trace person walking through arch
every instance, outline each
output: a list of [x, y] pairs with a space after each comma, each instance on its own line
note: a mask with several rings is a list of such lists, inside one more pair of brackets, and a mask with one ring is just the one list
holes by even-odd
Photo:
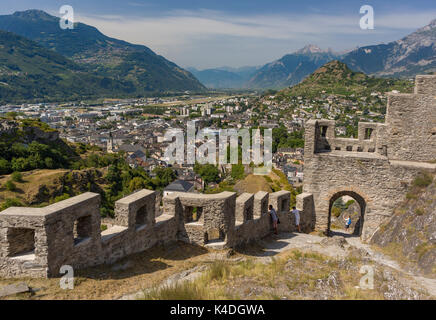
[[351, 217], [349, 215], [345, 217], [344, 216], [345, 226], [346, 232], [349, 233], [350, 227], [352, 223]]

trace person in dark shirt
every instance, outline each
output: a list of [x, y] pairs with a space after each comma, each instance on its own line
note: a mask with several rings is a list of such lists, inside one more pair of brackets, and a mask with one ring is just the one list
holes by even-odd
[[277, 228], [278, 222], [278, 217], [276, 212], [272, 205], [269, 205], [269, 213], [271, 217], [273, 223], [274, 233], [275, 234], [277, 235], [278, 233], [278, 226]]

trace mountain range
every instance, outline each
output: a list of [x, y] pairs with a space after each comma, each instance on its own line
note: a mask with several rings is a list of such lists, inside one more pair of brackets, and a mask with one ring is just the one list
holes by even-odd
[[146, 46], [133, 44], [106, 36], [94, 27], [81, 23], [75, 23], [72, 30], [64, 30], [59, 27], [59, 18], [38, 10], [29, 10], [0, 16], [0, 66], [0, 102], [31, 99], [37, 100], [76, 99], [103, 97], [137, 97], [155, 94], [183, 92], [205, 92], [206, 88], [279, 89], [296, 85], [322, 66], [331, 61], [336, 60], [342, 61], [352, 70], [379, 77], [412, 77], [418, 73], [423, 74], [436, 71], [436, 20], [400, 40], [384, 44], [363, 47], [344, 53], [337, 53], [331, 50], [324, 50], [314, 45], [309, 45], [304, 48], [263, 66], [236, 68], [225, 67], [203, 70], [191, 68], [186, 70], [152, 51]]
[[49, 49], [68, 58], [85, 69], [90, 73], [121, 82], [126, 86], [134, 88], [134, 93], [138, 95], [150, 92], [175, 91], [204, 91], [205, 87], [189, 72], [183, 69], [154, 52], [146, 46], [131, 44], [127, 42], [108, 37], [93, 27], [82, 23], [74, 23], [74, 29], [60, 29], [59, 22], [60, 18], [52, 16], [43, 11], [37, 10], [29, 10], [21, 12], [16, 12], [11, 15], [0, 15], [0, 30], [11, 32], [35, 42], [42, 47]]
[[[239, 88], [264, 89], [268, 88], [279, 89], [295, 85], [326, 63], [333, 60], [339, 60], [345, 63], [354, 71], [360, 71], [372, 76], [406, 78], [421, 74], [436, 72], [436, 20], [433, 20], [430, 24], [399, 40], [388, 43], [362, 47], [343, 53], [337, 53], [330, 50], [324, 50], [314, 45], [309, 45], [291, 54], [286, 55], [275, 61], [266, 64], [255, 71], [246, 82], [236, 82]], [[209, 87], [214, 87], [222, 79], [214, 79], [214, 69], [208, 69], [207, 73], [208, 77], [204, 84]], [[201, 80], [201, 71], [194, 74]], [[231, 74], [226, 74], [227, 78], [236, 77]]]
[[132, 84], [115, 80], [107, 77], [90, 73], [87, 69], [54, 51], [42, 47], [33, 41], [9, 32], [0, 31], [0, 102], [51, 100], [72, 100], [92, 98], [97, 95], [108, 96], [115, 95], [123, 96], [132, 94], [135, 90]]
[[256, 72], [247, 83], [245, 87], [258, 89], [261, 88], [280, 88], [292, 86], [302, 81], [305, 77], [313, 72], [326, 63], [333, 60], [338, 59], [338, 56], [330, 50], [323, 50], [314, 45], [309, 45], [292, 54], [285, 55], [280, 59], [265, 65]]
[[363, 72], [370, 75], [378, 76], [401, 77], [412, 77], [417, 74], [422, 74], [431, 73], [436, 71], [436, 18], [428, 25], [407, 36], [400, 40], [384, 44], [362, 47], [352, 51], [343, 57], [342, 61], [348, 65], [351, 69]]
[[243, 67], [239, 68], [223, 67], [218, 68], [201, 70], [201, 71], [195, 68], [187, 68], [197, 79], [207, 87], [213, 89], [243, 88], [245, 85], [251, 78], [261, 67]]

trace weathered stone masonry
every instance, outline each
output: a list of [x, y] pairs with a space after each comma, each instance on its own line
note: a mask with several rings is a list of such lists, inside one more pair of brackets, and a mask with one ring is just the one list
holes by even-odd
[[402, 200], [411, 181], [422, 171], [436, 171], [436, 164], [430, 162], [436, 160], [436, 76], [417, 76], [415, 94], [389, 94], [386, 119], [385, 124], [371, 123], [359, 123], [357, 139], [336, 138], [335, 133], [335, 121], [323, 120], [311, 120], [306, 124], [305, 167], [304, 172], [305, 178], [302, 198], [311, 196], [314, 202], [308, 201], [302, 205], [306, 214], [313, 217], [312, 224], [316, 229], [328, 232], [330, 228], [330, 213], [333, 202], [341, 196], [346, 195], [352, 196], [361, 206], [363, 219], [360, 231], [363, 240], [369, 240], [379, 226], [391, 216], [394, 207]]
[[[76, 269], [103, 264], [110, 264], [128, 255], [146, 250], [156, 245], [174, 241], [182, 241], [212, 248], [220, 248], [231, 247], [263, 237], [271, 232], [271, 223], [267, 208], [269, 202], [278, 208], [279, 216], [282, 221], [279, 228], [283, 231], [294, 231], [294, 223], [289, 214], [290, 192], [283, 191], [272, 194], [261, 192], [254, 194], [244, 194], [238, 197], [234, 193], [228, 192], [212, 195], [181, 193], [173, 193], [163, 199], [163, 214], [156, 218], [156, 192], [147, 190], [141, 190], [116, 202], [114, 225], [101, 233], [100, 202], [100, 194], [88, 193], [42, 208], [9, 208], [0, 214], [0, 277], [48, 277], [59, 276], [62, 265], [69, 265]], [[306, 231], [310, 230], [310, 220], [302, 218], [302, 222]]]

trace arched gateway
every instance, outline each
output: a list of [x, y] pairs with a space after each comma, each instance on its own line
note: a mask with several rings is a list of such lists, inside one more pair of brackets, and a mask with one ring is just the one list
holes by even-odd
[[358, 204], [360, 212], [359, 212], [357, 221], [353, 221], [354, 229], [351, 235], [357, 236], [361, 236], [363, 231], [365, 214], [366, 208], [366, 202], [362, 196], [357, 193], [353, 191], [341, 191], [334, 194], [330, 199], [329, 203], [329, 207], [328, 226], [326, 230], [327, 234], [331, 234], [332, 228], [331, 228], [333, 216], [332, 215], [332, 211], [334, 203], [339, 199], [345, 196], [348, 196], [354, 199]]

